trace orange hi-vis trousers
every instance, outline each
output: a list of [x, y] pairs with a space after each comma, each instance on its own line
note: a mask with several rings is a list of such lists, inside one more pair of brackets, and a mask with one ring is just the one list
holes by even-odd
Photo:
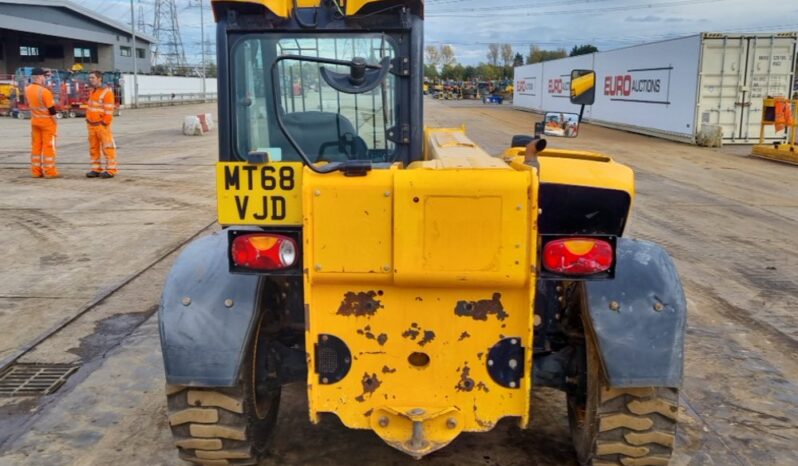
[[31, 169], [33, 177], [54, 177], [58, 176], [58, 171], [56, 167], [56, 152], [55, 143], [57, 128], [56, 123], [50, 118], [33, 118], [31, 121], [31, 134], [32, 138], [31, 149]]
[[116, 155], [116, 147], [111, 130], [111, 126], [104, 126], [100, 124], [88, 124], [88, 134], [90, 150], [91, 166], [91, 170], [98, 173], [103, 171], [101, 160], [101, 153], [105, 158], [105, 169], [109, 174], [116, 175], [118, 171]]

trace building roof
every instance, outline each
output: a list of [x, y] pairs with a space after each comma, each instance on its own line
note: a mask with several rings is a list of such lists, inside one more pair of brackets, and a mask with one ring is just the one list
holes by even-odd
[[[16, 4], [31, 7], [51, 7], [64, 8], [80, 15], [98, 22], [127, 35], [131, 34], [130, 28], [126, 25], [112, 20], [93, 11], [67, 0], [0, 0], [0, 4]], [[137, 31], [136, 34], [137, 39], [151, 43], [157, 42], [157, 39], [149, 35]]]

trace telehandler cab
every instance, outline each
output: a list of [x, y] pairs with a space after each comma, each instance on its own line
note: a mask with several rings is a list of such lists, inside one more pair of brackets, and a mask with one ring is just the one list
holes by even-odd
[[[509, 148], [502, 158], [490, 156], [465, 136], [463, 128], [424, 128], [422, 109], [423, 2], [419, 0], [213, 0], [218, 46], [219, 106], [218, 219], [224, 229], [187, 245], [166, 280], [159, 317], [166, 376], [169, 421], [180, 457], [196, 464], [255, 464], [267, 453], [269, 437], [274, 433], [282, 385], [306, 383], [311, 423], [332, 412], [350, 429], [370, 429], [391, 446], [417, 459], [444, 447], [463, 432], [486, 432], [506, 417], [528, 426], [532, 387], [553, 387], [565, 392], [576, 454], [581, 465], [666, 465], [675, 441], [678, 389], [682, 380], [686, 302], [672, 259], [657, 245], [622, 237], [635, 189], [632, 170], [598, 153], [549, 149], [524, 162], [524, 147]], [[591, 104], [595, 74], [575, 71], [574, 103]], [[574, 125], [573, 118], [562, 116], [559, 122]]]

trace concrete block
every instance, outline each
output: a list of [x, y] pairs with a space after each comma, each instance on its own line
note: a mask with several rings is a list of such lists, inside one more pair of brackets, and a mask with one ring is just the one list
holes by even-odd
[[201, 136], [205, 134], [204, 130], [199, 117], [197, 116], [185, 116], [183, 124], [183, 134], [189, 136]]
[[202, 115], [204, 115], [204, 119], [205, 123], [208, 128], [208, 131], [212, 131], [215, 129], [215, 125], [213, 117], [214, 116], [210, 113], [206, 113]]
[[703, 125], [696, 137], [696, 144], [705, 147], [722, 147], [723, 130], [721, 126], [717, 125]]

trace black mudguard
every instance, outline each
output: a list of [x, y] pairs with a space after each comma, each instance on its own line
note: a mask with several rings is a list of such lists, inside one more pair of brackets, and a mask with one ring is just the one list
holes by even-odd
[[160, 336], [167, 383], [171, 384], [208, 387], [228, 387], [236, 384], [245, 352], [257, 322], [258, 313], [259, 278], [255, 275], [234, 275], [229, 272], [227, 233], [217, 232], [190, 243], [176, 260], [167, 278], [159, 311]]
[[610, 387], [680, 387], [683, 376], [684, 334], [686, 322], [686, 302], [682, 286], [674, 264], [669, 255], [659, 246], [650, 242], [618, 238], [615, 279], [610, 280], [584, 282], [587, 309], [585, 321], [595, 336], [607, 381]]

